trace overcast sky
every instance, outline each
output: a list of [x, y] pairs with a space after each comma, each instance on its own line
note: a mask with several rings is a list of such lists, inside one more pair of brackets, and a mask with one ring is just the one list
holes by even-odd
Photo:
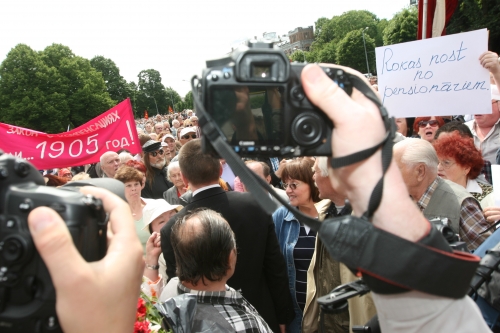
[[397, 12], [409, 4], [409, 0], [309, 0], [305, 1], [259, 0], [247, 1], [211, 0], [182, 0], [178, 1], [162, 0], [85, 0], [11, 0], [0, 2], [0, 62], [4, 59], [9, 51], [19, 43], [23, 43], [38, 51], [53, 43], [59, 43], [70, 47], [74, 54], [90, 59], [97, 55], [112, 59], [120, 69], [121, 74], [128, 81], [137, 81], [138, 72], [145, 69], [156, 69], [161, 73], [163, 85], [173, 88], [183, 96], [190, 90], [188, 80], [195, 74], [200, 74], [206, 60], [222, 56], [228, 52], [235, 41], [255, 36], [261, 37], [264, 32], [275, 32], [281, 35], [300, 26], [305, 27], [312, 25], [320, 17], [330, 18], [349, 10], [369, 10], [381, 18], [390, 19]]

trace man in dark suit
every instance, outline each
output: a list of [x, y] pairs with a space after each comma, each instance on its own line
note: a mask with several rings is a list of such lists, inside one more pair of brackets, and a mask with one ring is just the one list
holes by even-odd
[[257, 310], [274, 332], [284, 332], [285, 327], [294, 317], [293, 305], [288, 286], [288, 279], [285, 261], [280, 250], [271, 216], [266, 214], [254, 200], [250, 193], [226, 192], [219, 185], [219, 180], [222, 170], [219, 160], [201, 151], [201, 141], [197, 139], [186, 143], [179, 152], [179, 162], [183, 180], [192, 189], [193, 196], [189, 204], [181, 211], [173, 217], [169, 221], [161, 230], [161, 245], [167, 267], [167, 275], [171, 278], [176, 275], [176, 266], [174, 253], [170, 241], [171, 229], [177, 219], [198, 208], [207, 208], [217, 211], [227, 220], [235, 234], [238, 251], [236, 268], [234, 274], [227, 282], [229, 286], [237, 290], [241, 290], [242, 294]]

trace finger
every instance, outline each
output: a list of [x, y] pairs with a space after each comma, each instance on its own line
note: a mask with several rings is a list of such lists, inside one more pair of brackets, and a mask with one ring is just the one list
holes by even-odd
[[36, 247], [40, 255], [47, 267], [51, 276], [54, 285], [61, 285], [71, 280], [75, 272], [81, 272], [82, 267], [84, 267], [84, 260], [74, 245], [72, 238], [66, 225], [60, 216], [52, 209], [45, 207], [37, 207], [28, 215], [28, 223], [31, 234]]
[[352, 117], [362, 113], [360, 106], [352, 99], [335, 83], [328, 77], [318, 65], [307, 65], [302, 72], [302, 82], [306, 93], [311, 102], [324, 111], [337, 126], [347, 122], [352, 122]]
[[108, 253], [115, 252], [125, 251], [125, 253], [130, 253], [141, 247], [140, 242], [136, 233], [132, 216], [129, 206], [122, 199], [105, 189], [94, 187], [83, 187], [79, 190], [85, 194], [90, 194], [102, 200], [105, 211], [109, 213], [109, 221], [113, 235], [109, 244]]

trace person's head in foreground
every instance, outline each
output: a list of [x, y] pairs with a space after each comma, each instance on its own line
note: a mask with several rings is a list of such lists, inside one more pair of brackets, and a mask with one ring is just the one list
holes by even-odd
[[236, 263], [237, 254], [235, 236], [229, 225], [221, 215], [211, 210], [206, 209], [193, 212], [185, 216], [176, 222], [172, 228], [171, 241], [175, 256], [177, 265], [177, 275], [182, 283], [193, 289], [199, 289], [213, 282], [219, 282], [224, 283], [233, 275]]

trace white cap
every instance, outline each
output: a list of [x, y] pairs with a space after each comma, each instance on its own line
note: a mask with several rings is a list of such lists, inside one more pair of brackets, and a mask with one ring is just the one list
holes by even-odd
[[170, 205], [166, 200], [162, 199], [157, 199], [155, 200], [148, 200], [146, 205], [143, 209], [143, 221], [144, 225], [143, 229], [147, 228], [149, 224], [162, 214], [171, 210], [178, 212], [183, 208], [181, 205]]
[[180, 134], [179, 137], [181, 138], [185, 135], [189, 133], [196, 133], [196, 128], [191, 126], [192, 127], [186, 127], [182, 129]]
[[170, 138], [174, 140], [175, 142], [175, 140], [174, 136], [170, 134], [168, 134], [164, 135], [161, 139], [161, 146], [164, 147], [169, 145], [165, 142], [164, 142], [166, 138]]

